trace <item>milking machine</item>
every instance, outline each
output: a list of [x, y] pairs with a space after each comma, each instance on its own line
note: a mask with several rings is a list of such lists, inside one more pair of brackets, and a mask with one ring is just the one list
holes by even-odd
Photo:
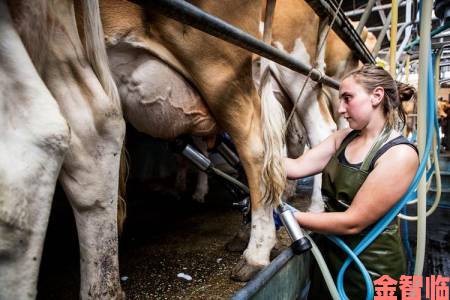
[[294, 215], [297, 210], [295, 208], [284, 202], [280, 202], [282, 203], [275, 209], [274, 216], [275, 221], [277, 224], [277, 218], [279, 218], [286, 229], [292, 241], [291, 247], [294, 253], [298, 255], [303, 253], [311, 249], [312, 247], [310, 240], [304, 235], [302, 230], [299, 225]]
[[[246, 224], [250, 222], [250, 199], [248, 187], [239, 180], [215, 167], [213, 163], [194, 146], [193, 146], [189, 137], [181, 137], [170, 143], [171, 148], [173, 151], [182, 155], [196, 166], [201, 171], [213, 175], [217, 178], [219, 178], [226, 188], [232, 195], [235, 200], [232, 204], [232, 206], [240, 211], [243, 215], [243, 223]], [[238, 174], [243, 172], [238, 172], [241, 168], [239, 158], [223, 141], [219, 141], [215, 148], [217, 151], [231, 167], [235, 169]]]
[[[250, 196], [248, 187], [237, 179], [216, 168], [211, 161], [193, 146], [190, 143], [188, 138], [180, 138], [171, 143], [171, 147], [173, 151], [181, 154], [195, 165], [201, 171], [217, 176], [222, 179], [226, 187], [233, 195], [237, 200], [237, 202], [233, 202], [233, 206], [239, 209], [244, 214], [244, 223], [249, 223], [251, 215], [250, 212]], [[297, 221], [294, 216], [296, 209], [286, 203], [282, 202], [274, 211], [274, 220], [277, 228], [284, 225], [292, 241], [291, 248], [295, 254], [301, 254], [307, 251], [312, 247], [309, 239], [303, 233]], [[238, 156], [229, 148], [222, 139], [215, 148], [220, 155], [234, 168], [238, 170], [242, 170]]]

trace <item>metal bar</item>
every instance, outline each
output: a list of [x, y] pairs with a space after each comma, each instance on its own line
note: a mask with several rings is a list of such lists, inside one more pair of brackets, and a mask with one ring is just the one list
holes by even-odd
[[[419, 47], [419, 71], [418, 94], [418, 110], [417, 133], [418, 147], [420, 160], [427, 159], [424, 155], [427, 125], [426, 115], [428, 91], [428, 64], [432, 63], [429, 59], [431, 28], [432, 1], [422, 1], [421, 13], [420, 32], [421, 40]], [[425, 254], [426, 219], [426, 177], [424, 173], [419, 182], [417, 193], [417, 209], [418, 213], [417, 224], [417, 237], [416, 258], [414, 270], [414, 275], [422, 275], [423, 271]]]
[[[450, 28], [450, 22], [448, 22], [437, 28], [432, 31], [431, 31], [430, 35], [431, 37], [435, 37], [440, 33]], [[407, 51], [420, 42], [420, 37], [417, 37], [415, 40], [405, 47], [405, 51]]]
[[359, 21], [356, 31], [359, 35], [361, 34], [364, 27], [372, 11], [372, 9], [375, 3], [375, 0], [369, 0], [366, 7], [364, 12]]
[[[364, 13], [365, 9], [356, 9], [354, 10], [345, 12], [345, 15], [348, 17], [359, 15]], [[391, 4], [384, 4], [386, 5], [381, 5], [373, 7], [372, 11], [377, 11], [391, 8]], [[399, 7], [405, 6], [407, 4], [405, 3], [401, 3], [400, 2]]]
[[387, 29], [390, 23], [391, 17], [391, 13], [390, 11], [387, 17], [386, 22], [383, 27], [377, 38], [377, 41], [372, 54], [375, 56], [377, 56], [379, 51], [381, 47], [382, 41], [383, 41], [387, 31]]
[[[379, 10], [378, 13], [380, 18], [382, 22], [380, 23], [385, 24], [386, 22], [386, 15], [384, 10]], [[381, 5], [381, 0], [377, 0], [376, 3], [377, 5]]]
[[446, 32], [438, 34], [431, 38], [437, 39], [440, 38], [448, 37], [450, 36], [450, 32]]
[[[299, 256], [294, 254], [291, 248], [288, 248], [280, 254], [266, 267], [262, 270], [250, 281], [241, 289], [236, 292], [231, 298], [231, 300], [266, 299], [301, 299], [299, 297], [305, 289], [307, 279], [309, 259], [311, 259], [309, 252]], [[273, 286], [277, 284], [278, 292]]]
[[337, 17], [333, 25], [333, 29], [336, 33], [346, 44], [349, 48], [354, 50], [354, 52], [358, 59], [359, 59], [365, 63], [375, 63], [375, 59], [371, 54], [350, 22], [345, 16], [342, 10], [336, 11], [337, 5], [331, 0], [305, 0], [312, 8], [319, 17], [324, 17], [328, 15], [332, 20], [335, 13], [337, 13]]
[[445, 48], [450, 46], [450, 41], [445, 41], [447, 42], [442, 42], [432, 43], [432, 48], [435, 49], [441, 48], [443, 47]]
[[[385, 27], [383, 26], [376, 26], [372, 27], [369, 27], [367, 28], [369, 32], [374, 32], [382, 30]], [[399, 26], [410, 25], [404, 22], [403, 23], [399, 23], [398, 22], [397, 27]], [[390, 23], [388, 26], [389, 30], [391, 27]]]
[[[382, 30], [384, 26], [375, 26], [374, 27], [370, 27], [366, 28], [371, 32], [378, 31]], [[417, 21], [413, 21], [411, 22], [406, 22], [398, 23], [398, 26], [407, 26], [420, 23]], [[437, 18], [433, 18], [432, 20], [438, 20]], [[403, 2], [401, 3], [405, 3], [407, 2]], [[390, 24], [389, 27], [390, 28], [391, 28]]]
[[146, 1], [137, 1], [140, 5], [151, 8], [160, 13], [175, 20], [188, 25], [245, 49], [269, 59], [290, 69], [303, 74], [309, 74], [311, 71], [311, 79], [337, 89], [339, 88], [339, 82], [330, 77], [323, 75], [322, 73], [308, 65], [304, 64], [278, 49], [264, 43], [253, 36], [241, 30], [218, 18], [207, 13], [195, 6], [185, 1], [179, 0], [158, 0]]
[[405, 33], [403, 40], [400, 45], [398, 49], [398, 51], [396, 55], [396, 60], [399, 60], [402, 55], [407, 44], [408, 43], [410, 42], [412, 29], [412, 0], [407, 0], [406, 2], [405, 15], [405, 23], [409, 23], [400, 28], [398, 35], [397, 42], [398, 44], [399, 37], [404, 29]]
[[258, 274], [259, 280], [254, 280], [250, 281], [246, 284], [245, 289], [240, 289], [237, 293], [233, 295], [232, 300], [243, 299], [248, 299], [253, 296], [256, 292], [270, 280], [289, 260], [295, 256], [291, 248], [284, 251], [273, 260], [270, 265], [269, 265], [263, 270]]

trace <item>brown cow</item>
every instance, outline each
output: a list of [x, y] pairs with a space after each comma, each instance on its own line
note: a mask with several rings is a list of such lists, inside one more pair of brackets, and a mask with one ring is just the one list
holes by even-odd
[[[166, 138], [175, 138], [179, 133], [212, 134], [213, 119], [220, 128], [229, 133], [235, 144], [247, 176], [251, 195], [252, 213], [251, 237], [242, 259], [234, 269], [232, 276], [239, 280], [247, 280], [269, 263], [269, 253], [275, 242], [275, 233], [272, 215], [272, 206], [278, 203], [285, 184], [285, 174], [282, 166], [283, 148], [282, 130], [284, 117], [281, 107], [271, 93], [260, 98], [253, 84], [251, 71], [252, 54], [209, 35], [128, 2], [119, 0], [101, 2], [101, 11], [111, 64], [118, 84], [127, 119], [142, 131]], [[260, 2], [251, 0], [222, 2], [197, 0], [191, 2], [196, 6], [254, 35], [258, 35], [258, 25], [261, 7]], [[178, 126], [177, 120], [188, 120], [184, 125]], [[197, 103], [189, 109], [187, 102]], [[182, 99], [182, 88], [188, 98]], [[175, 81], [184, 83], [175, 88]], [[204, 114], [207, 110], [214, 119]], [[168, 67], [163, 66], [158, 60], [164, 62]], [[160, 109], [160, 118], [155, 109]]]

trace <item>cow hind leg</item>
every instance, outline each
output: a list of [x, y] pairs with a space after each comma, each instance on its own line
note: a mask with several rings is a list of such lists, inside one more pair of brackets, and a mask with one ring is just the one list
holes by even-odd
[[[84, 49], [79, 38], [75, 22], [73, 1], [52, 1], [56, 33], [52, 35], [45, 80], [48, 87], [57, 100], [59, 105], [71, 128], [71, 139], [68, 153], [64, 161], [59, 178], [75, 215], [80, 249], [80, 299], [114, 299], [123, 298], [119, 280], [118, 259], [118, 242], [117, 221], [119, 170], [121, 151], [125, 128], [117, 92], [111, 76], [108, 72], [107, 58], [102, 36], [95, 37], [101, 30], [99, 15], [95, 16], [95, 7], [84, 7], [85, 24], [89, 25], [85, 31], [86, 45]], [[83, 2], [91, 6], [99, 5], [94, 0]]]
[[0, 83], [0, 131], [2, 136], [0, 140], [0, 299], [32, 299], [36, 298], [39, 267], [56, 181], [69, 141], [69, 128], [59, 109], [55, 100], [43, 83], [31, 61], [12, 23], [6, 2], [2, 0], [0, 4]]
[[[265, 181], [263, 180], [267, 174], [265, 172], [274, 172], [273, 167], [268, 165], [264, 162], [267, 157], [268, 152], [270, 152], [274, 160], [281, 157], [280, 153], [283, 145], [277, 143], [270, 145], [274, 148], [268, 149], [266, 137], [272, 133], [265, 132], [263, 126], [268, 126], [266, 122], [264, 114], [268, 111], [272, 113], [271, 117], [280, 116], [280, 121], [282, 121], [284, 116], [281, 107], [270, 92], [270, 90], [263, 89], [262, 94], [263, 110], [263, 115], [261, 119], [250, 113], [239, 115], [239, 122], [232, 122], [241, 126], [238, 131], [241, 134], [236, 134], [236, 128], [227, 130], [231, 135], [235, 143], [245, 171], [247, 176], [251, 197], [251, 214], [250, 239], [241, 259], [237, 265], [233, 268], [231, 276], [234, 280], [245, 281], [250, 279], [258, 272], [270, 262], [270, 252], [276, 242], [276, 237], [273, 217], [272, 212], [274, 207], [280, 199], [282, 190], [277, 194], [275, 182]], [[275, 120], [271, 120], [271, 129], [276, 130], [277, 126]], [[246, 110], [242, 109], [242, 111], [253, 111], [252, 109]], [[275, 174], [273, 180], [277, 180]], [[275, 114], [278, 110], [279, 114]]]

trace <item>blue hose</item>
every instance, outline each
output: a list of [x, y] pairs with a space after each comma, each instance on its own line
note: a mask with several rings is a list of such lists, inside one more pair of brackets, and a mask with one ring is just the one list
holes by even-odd
[[[364, 279], [365, 285], [368, 292], [367, 293], [366, 299], [369, 300], [373, 299], [374, 291], [371, 278], [367, 270], [356, 254], [339, 238], [335, 236], [331, 235], [328, 235], [327, 238], [337, 245], [339, 247], [351, 257], [356, 264], [360, 271]], [[349, 300], [344, 291], [343, 295], [342, 293], [338, 291], [341, 297], [341, 299], [345, 300]]]
[[[415, 190], [426, 167], [426, 158], [429, 154], [431, 149], [431, 143], [433, 135], [431, 131], [435, 122], [436, 114], [433, 80], [432, 64], [428, 64], [428, 96], [427, 101], [428, 105], [427, 114], [427, 127], [425, 151], [424, 155], [417, 172], [407, 192], [393, 208], [381, 219], [361, 242], [357, 246], [353, 251], [357, 255], [361, 254], [384, 230], [392, 221], [396, 217], [403, 207], [410, 199], [410, 194]], [[347, 299], [344, 288], [344, 275], [352, 260], [349, 256], [342, 266], [339, 272], [337, 281], [338, 285], [338, 291], [343, 299]], [[429, 54], [431, 57], [431, 48]], [[369, 296], [369, 290], [367, 296]]]
[[[402, 218], [401, 223], [401, 236], [404, 248], [406, 253], [407, 259], [407, 274], [410, 275], [413, 273], [413, 269], [414, 261], [413, 253], [409, 242], [409, 236], [408, 221]], [[407, 215], [407, 205], [405, 205], [402, 209], [402, 214]]]

